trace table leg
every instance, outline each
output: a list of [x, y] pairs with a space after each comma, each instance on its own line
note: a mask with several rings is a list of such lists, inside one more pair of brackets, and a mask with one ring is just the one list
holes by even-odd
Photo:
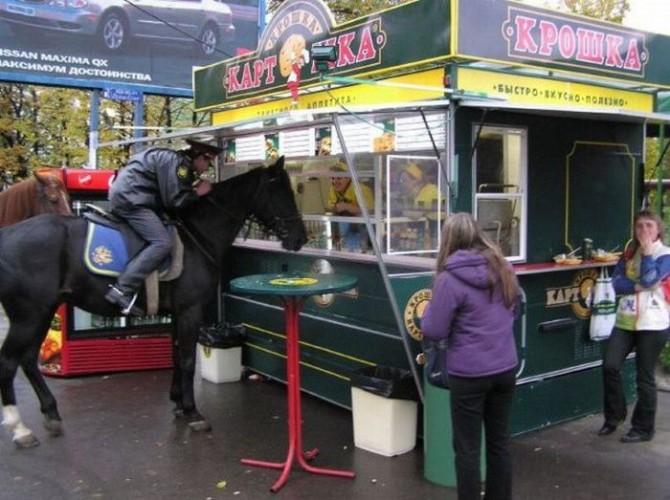
[[286, 482], [294, 461], [297, 460], [301, 467], [308, 472], [316, 474], [350, 478], [355, 477], [355, 472], [349, 471], [321, 468], [309, 465], [306, 460], [312, 460], [320, 451], [316, 448], [308, 452], [303, 452], [301, 398], [300, 387], [299, 322], [299, 313], [304, 301], [297, 297], [286, 297], [284, 301], [286, 332], [288, 428], [289, 445], [286, 460], [282, 462], [269, 462], [250, 459], [242, 459], [241, 462], [248, 465], [272, 468], [283, 469], [281, 475], [271, 488], [271, 492], [277, 492]]

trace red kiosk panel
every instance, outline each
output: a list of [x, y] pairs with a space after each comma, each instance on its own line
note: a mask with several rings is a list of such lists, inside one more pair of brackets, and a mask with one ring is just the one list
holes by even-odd
[[[40, 369], [46, 375], [63, 377], [101, 373], [173, 368], [172, 356], [170, 318], [163, 316], [151, 316], [139, 318], [101, 317], [62, 303], [57, 311], [41, 348], [39, 358]], [[114, 177], [114, 171], [101, 170], [61, 168], [47, 170], [62, 177], [72, 201], [74, 211], [79, 216], [88, 203], [105, 206], [109, 187]]]

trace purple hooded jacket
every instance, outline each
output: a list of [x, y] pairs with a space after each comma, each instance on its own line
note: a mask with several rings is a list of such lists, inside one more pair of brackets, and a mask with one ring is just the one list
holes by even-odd
[[507, 307], [504, 302], [501, 287], [497, 284], [491, 297], [488, 287], [488, 263], [482, 254], [473, 250], [460, 250], [453, 253], [447, 260], [444, 271], [438, 273], [433, 288], [432, 297], [421, 318], [421, 329], [426, 337], [436, 339], [447, 337], [447, 372], [451, 375], [466, 377], [479, 377], [501, 373], [515, 368], [518, 362], [513, 332], [516, 307]]

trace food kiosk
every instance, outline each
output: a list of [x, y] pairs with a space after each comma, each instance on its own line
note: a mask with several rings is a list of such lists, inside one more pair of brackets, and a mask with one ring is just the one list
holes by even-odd
[[[601, 267], [611, 267], [631, 237], [632, 218], [642, 201], [646, 131], [650, 124], [666, 123], [667, 117], [654, 112], [658, 92], [670, 88], [670, 74], [665, 61], [670, 49], [670, 38], [505, 0], [419, 0], [338, 25], [324, 4], [316, 0], [288, 0], [273, 17], [260, 39], [257, 51], [194, 70], [195, 106], [200, 111], [212, 111], [212, 126], [185, 132], [225, 148], [216, 171], [221, 180], [284, 155], [310, 240], [299, 253], [287, 253], [252, 224], [238, 237], [221, 281], [252, 274], [296, 271], [355, 275], [360, 282], [354, 290], [310, 298], [301, 314], [301, 362], [303, 390], [340, 406], [350, 408], [350, 375], [361, 367], [383, 365], [409, 370], [423, 396], [422, 376], [413, 359], [420, 350], [420, 316], [429, 298], [442, 222], [451, 212], [471, 211], [514, 266], [524, 293], [524, 311], [514, 327], [519, 352], [518, 387], [511, 423], [513, 433], [525, 432], [601, 410], [602, 393], [600, 375], [602, 344], [589, 340], [590, 290]], [[221, 301], [224, 321], [246, 324], [245, 365], [274, 379], [285, 379], [285, 351], [283, 311], [277, 301], [227, 292], [224, 284]], [[332, 177], [349, 176], [358, 200], [366, 188], [374, 193], [374, 203], [356, 215], [333, 213], [328, 202]], [[626, 364], [626, 391], [633, 394], [631, 363]], [[177, 132], [162, 139], [177, 140]], [[417, 195], [424, 188], [433, 195]], [[585, 256], [580, 248], [593, 247]]]

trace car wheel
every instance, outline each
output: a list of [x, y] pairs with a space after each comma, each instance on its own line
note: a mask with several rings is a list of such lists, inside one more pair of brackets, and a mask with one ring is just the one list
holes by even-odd
[[212, 56], [217, 52], [219, 43], [219, 34], [217, 28], [213, 24], [209, 24], [204, 27], [202, 32], [199, 38], [201, 43], [198, 43], [198, 50], [200, 54], [207, 56]]
[[128, 44], [129, 33], [127, 21], [117, 13], [112, 12], [105, 15], [105, 16], [100, 26], [99, 33], [100, 41], [105, 49], [113, 52], [117, 52], [125, 49]]

